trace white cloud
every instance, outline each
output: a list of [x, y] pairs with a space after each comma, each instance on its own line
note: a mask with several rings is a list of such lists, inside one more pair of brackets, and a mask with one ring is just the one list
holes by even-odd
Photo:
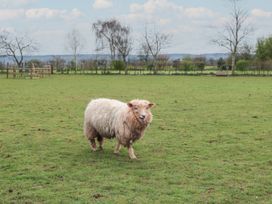
[[9, 33], [15, 33], [15, 31], [16, 31], [14, 27], [0, 27], [0, 32], [5, 32], [5, 31]]
[[0, 8], [6, 8], [15, 7], [19, 7], [25, 5], [26, 5], [37, 2], [39, 0], [0, 0]]
[[267, 18], [272, 17], [272, 12], [268, 12], [260, 9], [253, 9], [251, 12], [251, 14], [255, 17], [269, 17]]
[[16, 19], [17, 18], [24, 15], [24, 9], [0, 9], [0, 21], [3, 20], [3, 21], [6, 20]]
[[144, 7], [140, 4], [136, 3], [132, 3], [131, 5], [130, 3], [130, 12], [134, 13], [137, 12], [141, 11], [143, 8]]
[[34, 3], [38, 1], [39, 0], [8, 0], [9, 3], [12, 2], [15, 4], [21, 4], [21, 5], [25, 4]]
[[159, 19], [159, 24], [162, 25], [166, 25], [170, 23], [172, 21], [168, 18], [163, 18]]
[[160, 25], [165, 25], [170, 24], [172, 15], [178, 13], [182, 11], [182, 6], [176, 4], [168, 0], [147, 0], [146, 2], [141, 4], [139, 3], [134, 3], [130, 4], [130, 10], [129, 14], [122, 16], [123, 21], [129, 21], [129, 23], [148, 24], [158, 23]]
[[74, 16], [76, 18], [82, 16], [82, 13], [79, 9], [75, 8], [71, 10], [71, 14], [73, 18]]
[[61, 10], [45, 8], [40, 8], [36, 9], [37, 8], [33, 9], [29, 9], [25, 11], [25, 16], [28, 18], [52, 18], [60, 16], [64, 16], [66, 12], [65, 10]]
[[184, 10], [184, 14], [188, 17], [193, 18], [210, 17], [216, 16], [215, 15], [215, 13], [209, 9], [201, 7], [198, 7], [194, 8], [187, 8]]
[[0, 9], [0, 21], [15, 19], [19, 18], [36, 19], [44, 18], [49, 19], [56, 18], [67, 19], [71, 19], [80, 17], [82, 14], [79, 10], [75, 8], [69, 11], [68, 10], [64, 10], [45, 8], [34, 8], [32, 9]]
[[153, 23], [158, 23], [161, 25], [166, 25], [172, 22], [185, 21], [189, 21], [198, 19], [204, 21], [206, 20], [208, 22], [212, 16], [215, 20], [221, 15], [207, 8], [203, 7], [185, 7], [182, 5], [169, 0], [147, 0], [146, 2], [141, 4], [139, 3], [134, 3], [130, 4], [130, 12], [127, 16], [128, 20], [130, 20], [134, 22], [138, 20], [139, 21], [143, 21], [150, 24], [153, 20]]
[[95, 0], [95, 2], [93, 4], [93, 8], [96, 9], [103, 9], [110, 8], [112, 5], [112, 0]]
[[[131, 3], [129, 13], [120, 17], [121, 21], [133, 26], [133, 31], [141, 38], [143, 32], [143, 28], [146, 27], [152, 30], [153, 28], [172, 35], [173, 37], [171, 45], [166, 52], [186, 52], [201, 53], [205, 49], [204, 45], [208, 44], [219, 26], [222, 27], [222, 22], [225, 20], [223, 15], [207, 7], [198, 7], [186, 6], [179, 1], [167, 0], [147, 0], [142, 3]], [[201, 42], [202, 46], [199, 46], [199, 43], [191, 43], [193, 42]]]
[[168, 0], [148, 0], [148, 1], [142, 4], [134, 3], [133, 2], [130, 6], [130, 12], [134, 13], [137, 12], [143, 12], [143, 11], [150, 14], [154, 13], [161, 10], [174, 11], [180, 11], [183, 9], [182, 6], [176, 4], [171, 2]]

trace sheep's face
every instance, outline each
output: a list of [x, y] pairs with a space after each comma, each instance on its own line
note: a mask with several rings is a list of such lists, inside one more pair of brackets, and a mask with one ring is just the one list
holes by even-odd
[[140, 123], [144, 124], [148, 124], [152, 121], [152, 117], [151, 108], [154, 107], [154, 104], [148, 101], [144, 100], [133, 100], [128, 103], [128, 107], [130, 108], [134, 115]]

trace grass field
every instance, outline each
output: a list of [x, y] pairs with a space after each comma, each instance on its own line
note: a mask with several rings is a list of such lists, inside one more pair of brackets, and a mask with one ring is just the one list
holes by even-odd
[[[272, 78], [234, 78], [163, 76], [55, 76], [38, 80], [26, 80], [0, 79], [0, 203], [195, 203], [271, 203], [272, 196]], [[115, 140], [107, 140], [103, 152], [92, 152], [82, 132], [83, 112], [90, 98], [107, 97], [127, 101], [134, 98], [142, 98], [150, 100], [157, 104], [153, 111], [154, 119], [144, 138], [135, 144], [135, 150], [139, 160], [129, 161], [126, 149], [122, 149], [119, 157], [113, 154]]]

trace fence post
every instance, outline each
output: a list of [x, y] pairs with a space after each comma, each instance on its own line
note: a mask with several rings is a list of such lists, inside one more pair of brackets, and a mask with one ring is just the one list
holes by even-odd
[[30, 79], [34, 78], [33, 77], [33, 67], [31, 67], [30, 70]]
[[7, 79], [9, 76], [9, 63], [6, 64], [7, 72]]
[[14, 66], [13, 69], [13, 78], [16, 78], [16, 70]]

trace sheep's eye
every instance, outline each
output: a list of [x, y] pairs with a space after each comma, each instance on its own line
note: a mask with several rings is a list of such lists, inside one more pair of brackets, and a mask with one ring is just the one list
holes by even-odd
[[138, 110], [138, 107], [134, 107], [134, 110]]

